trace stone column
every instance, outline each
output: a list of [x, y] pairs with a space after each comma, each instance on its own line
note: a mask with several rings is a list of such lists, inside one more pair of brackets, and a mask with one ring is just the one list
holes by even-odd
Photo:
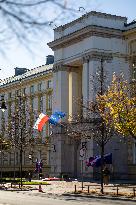
[[63, 111], [61, 112], [66, 112], [67, 115], [69, 112], [69, 105], [68, 107], [69, 99], [69, 79], [68, 70], [63, 70], [63, 67], [59, 66], [60, 67], [60, 71], [59, 69], [58, 71], [53, 73], [53, 89], [54, 87], [53, 94], [53, 113], [56, 110]]
[[[89, 58], [83, 58], [83, 62], [82, 77], [82, 95], [83, 105], [85, 105], [85, 107], [88, 107], [89, 95]], [[87, 116], [87, 111], [84, 107], [83, 109], [83, 117], [86, 118]]]
[[80, 73], [80, 69], [79, 71], [78, 68], [74, 70], [71, 70], [69, 73], [69, 120], [73, 120], [72, 119], [77, 117], [80, 113], [80, 105], [79, 103], [81, 99], [81, 81], [80, 77], [81, 77]]

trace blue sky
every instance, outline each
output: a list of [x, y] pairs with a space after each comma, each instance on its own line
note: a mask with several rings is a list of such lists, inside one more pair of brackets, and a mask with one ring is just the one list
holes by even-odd
[[[33, 54], [29, 52], [22, 46], [16, 42], [14, 42], [14, 44], [9, 45], [5, 56], [1, 55], [0, 56], [0, 69], [1, 67], [0, 75], [0, 79], [15, 75], [14, 74], [14, 68], [17, 67], [25, 67], [29, 69], [40, 66], [45, 64], [46, 60], [46, 56], [49, 54], [54, 54], [51, 50], [47, 45], [48, 42], [53, 40], [53, 30], [51, 27], [50, 32], [50, 34], [45, 32], [45, 35], [43, 35], [43, 38], [37, 39], [37, 43], [33, 44]], [[87, 9], [85, 11], [81, 11], [77, 16], [81, 16], [84, 12], [88, 12], [92, 10], [95, 10], [101, 12], [108, 13], [121, 16], [125, 16], [128, 18], [128, 22], [130, 22], [136, 19], [136, 0], [79, 0], [75, 3], [74, 4], [74, 8], [78, 9], [81, 5], [82, 6]], [[67, 4], [72, 4], [73, 7], [73, 4], [74, 0], [67, 0]], [[66, 23], [70, 21], [70, 19], [65, 19], [64, 23]]]

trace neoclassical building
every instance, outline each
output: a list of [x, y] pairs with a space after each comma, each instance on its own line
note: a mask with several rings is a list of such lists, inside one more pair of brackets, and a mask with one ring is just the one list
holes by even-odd
[[[4, 148], [0, 147], [0, 170], [1, 176], [13, 176], [14, 175], [19, 176], [20, 168], [20, 151], [21, 147], [20, 144], [22, 141], [22, 150], [23, 148], [22, 156], [23, 176], [26, 176], [27, 173], [31, 171], [33, 174], [35, 169], [36, 159], [43, 161], [43, 177], [50, 172], [49, 160], [47, 139], [49, 136], [49, 128], [48, 124], [44, 126], [44, 130], [40, 133], [33, 129], [34, 124], [37, 120], [38, 116], [41, 112], [46, 113], [50, 115], [52, 112], [52, 94], [53, 90], [52, 83], [52, 72], [53, 64], [49, 64], [51, 59], [48, 58], [52, 56], [48, 56], [47, 61], [46, 65], [40, 66], [31, 70], [23, 68], [15, 68], [15, 76], [5, 79], [0, 82], [0, 90], [1, 100], [4, 99], [7, 108], [4, 113], [0, 109], [0, 135], [11, 142], [12, 142], [10, 149], [4, 150]], [[20, 138], [22, 134], [22, 139]]]
[[[67, 174], [74, 177], [80, 177], [83, 171], [84, 177], [96, 177], [99, 171], [98, 169], [93, 169], [85, 165], [85, 160], [100, 153], [97, 144], [92, 140], [81, 140], [76, 141], [67, 135], [63, 126], [55, 127], [50, 129], [48, 126], [44, 126], [44, 130], [38, 138], [37, 132], [32, 132], [31, 126], [36, 119], [37, 114], [41, 112], [46, 113], [50, 115], [52, 111], [60, 110], [66, 113], [66, 118], [63, 120], [66, 125], [68, 121], [71, 121], [82, 115], [85, 120], [89, 114], [82, 107], [78, 100], [81, 100], [87, 107], [89, 102], [95, 100], [95, 96], [99, 89], [100, 85], [98, 77], [102, 69], [106, 80], [106, 87], [110, 84], [113, 73], [119, 74], [123, 72], [125, 77], [129, 82], [134, 84], [136, 79], [136, 22], [127, 23], [126, 17], [124, 17], [97, 12], [92, 11], [71, 22], [59, 27], [54, 30], [54, 40], [47, 45], [54, 51], [54, 65], [47, 65], [39, 67], [29, 71], [25, 70], [25, 72], [10, 78], [6, 79], [0, 83], [0, 94], [6, 101], [7, 109], [4, 114], [0, 111], [0, 130], [2, 135], [6, 129], [5, 124], [18, 109], [18, 102], [15, 102], [20, 94], [20, 89], [23, 98], [22, 105], [26, 102], [27, 123], [28, 125], [30, 137], [32, 136], [36, 139], [43, 139], [43, 144], [38, 145], [32, 149], [26, 147], [23, 153], [23, 171], [33, 171], [35, 166], [29, 158], [29, 155], [32, 155], [34, 160], [37, 158], [43, 160], [44, 169], [43, 172], [53, 176], [59, 176], [62, 174]], [[127, 142], [120, 136], [113, 136], [112, 140], [106, 145], [105, 153], [112, 152], [113, 156], [113, 176], [120, 178], [131, 178], [135, 179], [136, 175], [136, 142], [130, 138]], [[19, 150], [8, 151], [5, 156], [1, 156], [1, 172], [13, 172], [16, 166], [16, 173], [19, 169]], [[45, 144], [45, 137], [51, 133], [50, 141], [50, 145]], [[85, 153], [82, 159], [80, 151], [84, 144], [85, 148]], [[19, 69], [16, 69], [16, 75]]]
[[[80, 115], [82, 111], [81, 106], [77, 103], [77, 99], [82, 99], [85, 104], [95, 99], [95, 95], [98, 90], [99, 84], [97, 77], [97, 74], [101, 71], [102, 67], [105, 74], [108, 86], [111, 80], [114, 71], [117, 75], [123, 73], [126, 79], [131, 83], [135, 83], [136, 77], [136, 22], [127, 23], [127, 19], [128, 18], [109, 14], [92, 11], [71, 22], [54, 29], [54, 40], [47, 45], [54, 51], [53, 83], [53, 111], [57, 109], [67, 113], [67, 119], [64, 121], [71, 120], [76, 116]], [[52, 137], [52, 143], [55, 144], [56, 152], [51, 152], [51, 171], [52, 175], [58, 175], [63, 173], [67, 173], [72, 176], [81, 176], [82, 168], [80, 158], [79, 156], [81, 147], [81, 143], [77, 144], [74, 143], [69, 139], [65, 135], [60, 128], [60, 132]], [[108, 143], [106, 151], [113, 153], [113, 174], [121, 178], [136, 178], [136, 143], [133, 139], [126, 143], [121, 142], [122, 138], [117, 137], [113, 139], [113, 141]], [[98, 154], [97, 147], [94, 142], [91, 140], [86, 143], [86, 157], [95, 156], [93, 155]], [[83, 163], [84, 165], [83, 170], [85, 176], [94, 176], [95, 169], [85, 167], [85, 159]], [[86, 118], [87, 113], [83, 110], [83, 117]]]

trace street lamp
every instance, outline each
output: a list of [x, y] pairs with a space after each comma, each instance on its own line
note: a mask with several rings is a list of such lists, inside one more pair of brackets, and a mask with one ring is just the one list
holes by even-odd
[[[5, 104], [4, 98], [2, 95], [0, 110], [1, 109], [3, 113], [7, 108]], [[1, 179], [2, 177], [2, 169], [3, 155], [3, 143], [1, 140], [1, 151], [0, 149], [1, 157]]]

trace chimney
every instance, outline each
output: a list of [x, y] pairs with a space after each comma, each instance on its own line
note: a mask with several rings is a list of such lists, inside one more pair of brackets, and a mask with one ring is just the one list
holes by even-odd
[[21, 75], [27, 72], [28, 71], [30, 70], [26, 68], [19, 68], [17, 67], [13, 69], [15, 69], [15, 76]]
[[46, 65], [53, 64], [54, 62], [54, 56], [53, 55], [49, 55], [47, 56], [46, 57]]

